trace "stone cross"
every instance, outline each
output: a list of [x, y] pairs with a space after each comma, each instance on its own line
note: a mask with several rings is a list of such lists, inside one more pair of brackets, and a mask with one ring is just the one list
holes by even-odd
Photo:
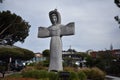
[[39, 27], [38, 32], [38, 37], [40, 38], [44, 38], [51, 37], [50, 46], [50, 58], [49, 71], [61, 71], [63, 70], [62, 59], [62, 44], [61, 37], [63, 36], [74, 35], [75, 31], [74, 24], [74, 22], [69, 23], [66, 25], [62, 25], [61, 22], [61, 18], [60, 14], [57, 10], [57, 9], [54, 10], [49, 12], [49, 15], [52, 25], [47, 28], [45, 27]]

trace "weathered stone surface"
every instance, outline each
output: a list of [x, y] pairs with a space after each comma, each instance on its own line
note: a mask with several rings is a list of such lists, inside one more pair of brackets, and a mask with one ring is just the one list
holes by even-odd
[[50, 60], [49, 71], [53, 70], [57, 71], [61, 71], [63, 70], [62, 61], [62, 44], [61, 37], [64, 36], [70, 35], [74, 35], [75, 31], [74, 26], [74, 22], [69, 23], [66, 25], [62, 25], [61, 22], [61, 17], [59, 12], [55, 9], [56, 10], [54, 10], [50, 12], [49, 11], [49, 16], [52, 24], [51, 26], [47, 28], [43, 27], [39, 27], [38, 33], [38, 37], [40, 38], [44, 38], [51, 37], [50, 46]]

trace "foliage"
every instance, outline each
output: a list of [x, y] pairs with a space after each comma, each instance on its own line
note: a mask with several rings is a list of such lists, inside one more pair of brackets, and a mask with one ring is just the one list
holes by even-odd
[[43, 65], [44, 67], [48, 67], [49, 65], [49, 60], [45, 60], [44, 62], [43, 60]]
[[107, 50], [106, 51], [102, 51], [96, 52], [97, 56], [98, 57], [94, 58], [91, 56], [87, 56], [86, 59], [86, 65], [89, 67], [98, 67], [103, 70], [106, 70], [106, 68], [110, 67], [112, 62], [115, 57], [113, 56], [111, 51]]
[[36, 62], [31, 63], [27, 64], [27, 66], [32, 66], [30, 67], [35, 66], [36, 66]]
[[104, 80], [105, 78], [105, 73], [99, 69], [97, 68], [92, 68], [91, 71], [91, 79], [94, 80]]
[[63, 57], [63, 61], [64, 59], [63, 64], [64, 67], [71, 66], [72, 66], [72, 61], [71, 63], [72, 58], [70, 57]]
[[8, 69], [5, 69], [8, 67], [4, 66], [1, 66], [0, 64], [0, 72], [3, 72]]
[[105, 52], [101, 51], [98, 58], [100, 60], [99, 65], [95, 65], [98, 67], [103, 70], [105, 70], [110, 67], [112, 62], [114, 58], [114, 57], [110, 51], [103, 51]]
[[50, 57], [50, 51], [51, 50], [47, 49], [42, 52], [42, 53], [44, 57]]
[[4, 78], [0, 79], [1, 80], [36, 80], [38, 79], [30, 78], [21, 78], [17, 77], [15, 78], [11, 78], [7, 77], [9, 78]]
[[49, 80], [58, 80], [58, 74], [54, 72], [49, 72], [48, 74]]
[[31, 67], [38, 70], [47, 70], [49, 68], [47, 68], [45, 63], [43, 62], [45, 61], [42, 61], [37, 63], [36, 62], [28, 64], [30, 65], [27, 65], [26, 69], [28, 67]]
[[93, 56], [88, 56], [90, 55], [86, 56], [86, 66], [91, 67], [92, 67], [96, 64], [93, 63], [95, 63], [93, 58], [91, 57]]
[[21, 48], [15, 48], [15, 50], [17, 50], [23, 53], [23, 56], [20, 58], [23, 60], [29, 60], [33, 58], [35, 56], [33, 52], [29, 50]]
[[107, 69], [107, 73], [110, 75], [119, 76], [120, 78], [120, 61], [113, 61], [109, 69]]
[[74, 72], [75, 69], [72, 67], [64, 67], [64, 71], [70, 72]]
[[86, 74], [82, 71], [78, 72], [78, 74], [79, 80], [87, 80], [87, 78]]
[[[114, 2], [119, 9], [120, 7], [120, 0], [114, 0]], [[115, 16], [114, 19], [118, 22], [119, 26], [120, 29], [120, 20], [119, 16]]]
[[114, 0], [114, 2], [120, 9], [120, 0]]
[[83, 68], [78, 71], [79, 72], [84, 72], [88, 79], [90, 79], [91, 75], [91, 69], [89, 68]]
[[19, 59], [24, 60], [28, 60], [34, 57], [34, 53], [31, 51], [26, 49], [18, 48], [7, 48], [4, 47], [0, 48], [0, 60], [7, 61], [8, 62], [10, 57], [13, 59]]
[[32, 66], [27, 66], [23, 69], [22, 70], [21, 72], [23, 73], [26, 72], [33, 70], [34, 70], [36, 69]]
[[[95, 80], [104, 80], [105, 78], [105, 73], [99, 69], [97, 68], [83, 68], [81, 69], [77, 70], [79, 71], [66, 71], [70, 73], [69, 78], [68, 80], [88, 80], [86, 79]], [[40, 80], [58, 80], [63, 78], [61, 77], [60, 76], [60, 72], [49, 72], [46, 70], [38, 70], [33, 68], [29, 68], [27, 71], [27, 69], [22, 71], [21, 74], [16, 75], [16, 76], [26, 78], [32, 78]]]
[[47, 71], [39, 70], [33, 70], [25, 72], [22, 73], [23, 77], [32, 78], [41, 79], [48, 78], [48, 72]]
[[102, 51], [96, 52], [97, 56], [98, 57], [94, 58], [91, 56], [87, 56], [86, 59], [87, 62], [86, 63], [87, 67], [97, 67], [104, 71], [109, 75], [111, 75], [120, 76], [120, 57], [114, 54], [113, 55], [114, 51], [106, 50], [107, 51]]
[[47, 70], [46, 67], [44, 60], [43, 62], [40, 62], [36, 63], [34, 67], [39, 70]]
[[79, 80], [78, 76], [76, 72], [70, 72], [70, 80]]
[[21, 78], [22, 77], [21, 73], [13, 73], [15, 74], [8, 75], [7, 78]]
[[0, 3], [3, 3], [3, 0], [0, 0]]
[[23, 72], [22, 73], [23, 77], [32, 78], [43, 80], [49, 79], [50, 80], [57, 80], [58, 78], [58, 74], [54, 73], [55, 72], [50, 72], [42, 70], [31, 70]]
[[46, 58], [47, 59], [43, 62], [44, 64], [44, 66], [48, 67], [49, 66], [50, 56], [50, 51], [51, 50], [47, 49], [42, 52], [44, 58], [45, 56]]
[[84, 68], [79, 71], [83, 71], [86, 75], [88, 79], [97, 80], [104, 80], [105, 78], [105, 73], [101, 70], [100, 69], [95, 67], [96, 68]]
[[22, 53], [21, 52], [16, 50], [12, 48], [0, 48], [0, 59], [4, 61], [7, 61], [8, 62], [10, 57], [12, 57], [14, 59], [19, 59], [22, 55]]
[[19, 41], [23, 43], [25, 39], [29, 34], [28, 34], [30, 26], [31, 25], [27, 24], [29, 23], [24, 20], [19, 16], [14, 13], [12, 13], [9, 11], [4, 11], [0, 12], [0, 41], [4, 42], [1, 44], [4, 44], [13, 45], [14, 43]]

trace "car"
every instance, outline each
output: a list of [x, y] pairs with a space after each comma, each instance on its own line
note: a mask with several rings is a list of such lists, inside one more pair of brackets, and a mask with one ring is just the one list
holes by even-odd
[[25, 67], [22, 61], [20, 60], [16, 60], [12, 62], [11, 61], [10, 68], [12, 71], [19, 71], [23, 69]]

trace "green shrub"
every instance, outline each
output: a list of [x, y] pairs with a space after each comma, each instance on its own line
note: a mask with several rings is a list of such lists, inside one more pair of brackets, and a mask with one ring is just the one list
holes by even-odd
[[0, 72], [8, 70], [7, 69], [7, 67], [5, 66], [1, 66], [0, 64]]
[[90, 79], [91, 75], [91, 69], [89, 68], [83, 68], [78, 71], [81, 72], [81, 71], [84, 72], [88, 79]]
[[30, 71], [24, 72], [22, 73], [23, 77], [31, 78], [42, 79], [49, 77], [48, 76], [48, 72], [47, 71], [39, 70], [32, 70]]
[[97, 68], [92, 68], [91, 71], [91, 79], [94, 80], [104, 80], [105, 78], [105, 73], [99, 69]]
[[43, 60], [43, 66], [45, 67], [49, 67], [49, 60], [45, 60], [44, 62]]
[[[83, 68], [79, 70], [77, 71], [79, 72], [73, 71], [73, 68], [67, 68], [68, 72], [70, 72], [70, 76], [68, 80], [85, 80], [89, 79], [94, 80], [104, 80], [105, 78], [105, 73], [99, 69], [97, 68]], [[22, 71], [22, 76], [24, 77], [31, 78], [35, 78], [41, 80], [58, 80], [59, 76], [58, 77], [59, 73], [58, 71], [58, 73], [52, 72], [48, 72], [44, 70], [34, 70], [36, 69], [31, 70], [27, 69], [29, 70]]]
[[70, 72], [70, 79], [68, 80], [79, 80], [78, 76], [76, 72]]
[[64, 71], [70, 72], [74, 72], [74, 68], [72, 67], [64, 67]]
[[34, 63], [31, 63], [26, 66], [35, 66], [36, 65], [35, 61]]
[[23, 69], [22, 70], [23, 73], [26, 72], [33, 70], [34, 70], [36, 69], [32, 66], [27, 66]]
[[78, 71], [83, 71], [86, 75], [88, 79], [97, 80], [104, 80], [105, 78], [105, 73], [101, 70], [100, 69], [95, 67], [96, 68], [83, 68]]
[[47, 70], [48, 68], [44, 65], [46, 64], [48, 64], [43, 61], [41, 61], [39, 62], [30, 63], [30, 64], [26, 66], [29, 67], [33, 67], [34, 69], [41, 70]]
[[50, 72], [48, 73], [49, 79], [50, 80], [58, 80], [58, 74], [54, 72]]
[[44, 62], [40, 62], [36, 63], [36, 65], [34, 67], [39, 70], [47, 70], [45, 66], [44, 67]]
[[86, 74], [82, 71], [78, 72], [78, 74], [79, 80], [87, 80], [87, 78]]
[[21, 73], [17, 73], [9, 75], [8, 74], [7, 78], [21, 78], [22, 77]]

